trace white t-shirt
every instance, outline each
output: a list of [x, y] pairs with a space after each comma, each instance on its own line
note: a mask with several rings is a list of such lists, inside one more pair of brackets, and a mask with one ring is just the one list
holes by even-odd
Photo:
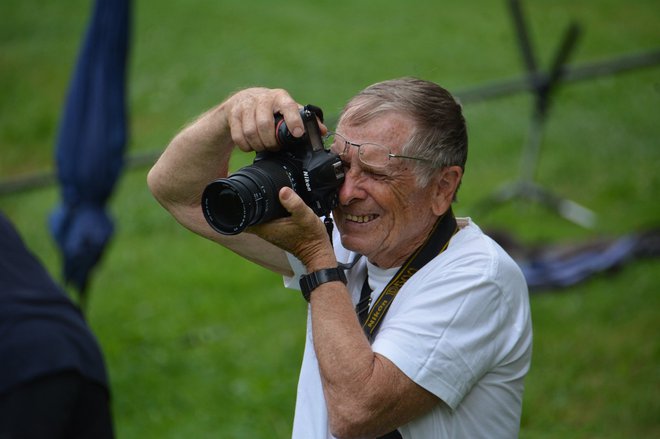
[[[372, 344], [373, 351], [386, 357], [411, 379], [444, 401], [429, 412], [398, 428], [404, 439], [455, 438], [514, 438], [518, 436], [525, 376], [530, 366], [532, 341], [531, 318], [526, 283], [518, 266], [501, 248], [468, 219], [458, 219], [460, 230], [451, 240], [447, 249], [412, 276], [400, 290], [383, 320]], [[299, 380], [293, 434], [294, 439], [332, 439], [328, 426], [327, 412], [311, 332], [311, 318], [308, 316], [306, 344]], [[347, 274], [349, 291], [355, 304], [359, 299], [361, 288], [368, 270], [373, 302], [397, 269], [382, 270], [370, 264], [363, 256]], [[285, 279], [285, 286], [298, 289], [298, 278], [306, 269], [291, 255], [289, 259], [296, 276]], [[357, 255], [343, 248], [336, 232], [333, 240], [339, 262], [351, 262]]]

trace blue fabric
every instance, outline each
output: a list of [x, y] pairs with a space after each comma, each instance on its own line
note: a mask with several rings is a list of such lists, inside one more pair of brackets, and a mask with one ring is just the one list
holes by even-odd
[[569, 256], [545, 255], [523, 262], [518, 262], [527, 281], [529, 289], [533, 291], [546, 289], [567, 287], [583, 281], [590, 277], [616, 268], [635, 258], [639, 242], [638, 237], [630, 235], [614, 240], [603, 248], [587, 248], [575, 252]]
[[101, 351], [79, 310], [52, 279], [35, 256], [27, 249], [11, 223], [0, 212], [0, 393], [36, 378], [63, 371], [76, 371], [86, 378], [107, 387], [107, 375]]
[[113, 233], [113, 221], [104, 209], [123, 167], [124, 152], [127, 139], [126, 76], [130, 27], [130, 0], [97, 0], [69, 89], [56, 146], [56, 161], [62, 200], [50, 217], [50, 229], [62, 253], [64, 279], [81, 291], [85, 290], [91, 270], [96, 265]]

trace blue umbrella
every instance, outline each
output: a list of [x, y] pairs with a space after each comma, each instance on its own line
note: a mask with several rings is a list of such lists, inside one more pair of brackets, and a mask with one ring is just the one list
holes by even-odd
[[56, 160], [58, 177], [61, 187], [61, 203], [50, 216], [50, 229], [62, 253], [64, 281], [75, 287], [83, 299], [92, 269], [98, 263], [113, 233], [114, 225], [105, 207], [123, 167], [123, 157], [127, 138], [126, 77], [130, 24], [130, 0], [96, 0], [92, 17], [79, 56], [66, 101], [56, 146]]

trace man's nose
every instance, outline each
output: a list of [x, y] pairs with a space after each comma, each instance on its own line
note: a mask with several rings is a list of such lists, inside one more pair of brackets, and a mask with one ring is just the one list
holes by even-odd
[[341, 205], [350, 205], [353, 201], [365, 198], [366, 194], [363, 188], [362, 182], [363, 178], [361, 171], [356, 164], [345, 170], [345, 180], [339, 190], [339, 201]]

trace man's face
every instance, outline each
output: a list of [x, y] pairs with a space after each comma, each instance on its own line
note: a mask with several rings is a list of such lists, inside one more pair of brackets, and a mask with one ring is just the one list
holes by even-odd
[[[364, 255], [373, 263], [384, 268], [402, 265], [409, 255], [424, 242], [437, 218], [430, 206], [434, 191], [417, 186], [413, 168], [415, 161], [393, 157], [383, 169], [374, 169], [360, 162], [357, 147], [349, 145], [343, 158], [346, 169], [346, 179], [339, 192], [339, 205], [333, 213], [344, 247]], [[388, 146], [393, 154], [400, 154], [402, 148], [412, 135], [414, 126], [412, 120], [395, 113], [387, 113], [361, 126], [340, 123], [337, 131], [352, 143], [361, 144], [367, 142]]]

